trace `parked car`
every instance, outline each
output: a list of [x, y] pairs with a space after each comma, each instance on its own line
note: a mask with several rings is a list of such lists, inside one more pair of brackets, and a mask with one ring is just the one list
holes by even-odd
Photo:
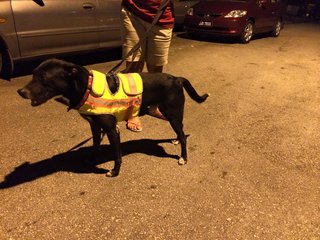
[[[24, 60], [35, 58], [60, 55], [86, 51], [91, 51], [116, 47], [121, 46], [120, 14], [121, 0], [74, 0], [70, 1], [60, 0], [0, 0], [0, 75], [5, 76], [9, 76], [13, 71], [15, 63]], [[181, 24], [188, 9], [196, 1], [175, 0], [176, 23]]]
[[115, 0], [106, 1], [102, 0], [75, 0], [71, 1], [59, 0], [2, 0], [0, 3], [0, 72], [10, 74], [14, 67], [15, 62], [36, 57], [43, 56], [74, 52], [100, 49], [113, 47], [121, 45], [120, 24], [120, 14], [121, 0]]
[[285, 10], [284, 4], [279, 0], [214, 0], [208, 1], [201, 1], [189, 9], [184, 23], [186, 32], [192, 35], [199, 34], [223, 36], [239, 37], [243, 43], [248, 43], [252, 38], [254, 34], [265, 32], [270, 32], [272, 36], [277, 37], [283, 27]]

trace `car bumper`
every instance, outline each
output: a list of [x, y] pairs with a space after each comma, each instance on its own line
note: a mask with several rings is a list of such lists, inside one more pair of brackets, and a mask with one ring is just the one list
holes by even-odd
[[244, 27], [246, 23], [246, 19], [244, 18], [226, 18], [220, 17], [214, 18], [209, 20], [201, 18], [187, 16], [185, 20], [185, 29], [187, 32], [194, 33], [198, 33], [210, 35], [233, 36], [239, 36], [242, 34]]

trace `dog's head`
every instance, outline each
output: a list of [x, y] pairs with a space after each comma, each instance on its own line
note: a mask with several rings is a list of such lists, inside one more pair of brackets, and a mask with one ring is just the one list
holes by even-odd
[[79, 78], [79, 70], [83, 68], [71, 63], [56, 59], [50, 59], [41, 63], [37, 68], [33, 70], [33, 76], [31, 81], [27, 85], [22, 88], [18, 90], [20, 96], [26, 99], [31, 99], [31, 106], [37, 106], [42, 104], [54, 97], [61, 95], [66, 96], [71, 85], [76, 85], [75, 81]]

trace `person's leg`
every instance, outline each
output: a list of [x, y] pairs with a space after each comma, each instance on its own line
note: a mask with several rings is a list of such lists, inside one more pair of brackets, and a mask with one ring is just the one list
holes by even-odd
[[146, 44], [146, 52], [145, 57], [149, 73], [150, 72], [162, 72], [163, 70], [163, 66], [165, 66], [168, 62], [169, 49], [170, 47], [172, 35], [172, 29], [170, 28], [163, 28], [159, 26], [155, 25], [157, 26], [153, 26], [149, 34]]
[[[169, 49], [171, 41], [172, 35], [172, 29], [168, 29], [159, 27], [160, 26], [155, 26], [150, 33], [149, 41], [147, 43], [147, 51], [146, 56], [147, 68], [148, 72], [153, 73], [159, 73], [163, 72], [163, 68], [166, 63], [167, 65], [168, 59]], [[155, 105], [154, 107], [150, 107], [149, 112], [150, 115], [161, 119], [166, 120], [166, 119], [160, 111]]]
[[[126, 125], [127, 129], [132, 131], [134, 132], [138, 132], [142, 131], [142, 127], [141, 122], [139, 117], [130, 117], [127, 121]], [[144, 67], [144, 62], [140, 61], [135, 62], [131, 62], [127, 61], [126, 64], [126, 73], [138, 72], [142, 72], [142, 71]]]
[[[154, 106], [152, 107], [150, 107], [148, 113], [149, 111], [149, 115], [151, 115], [151, 116], [165, 120], [166, 120], [166, 119], [159, 110], [158, 107]], [[159, 73], [163, 72], [163, 66], [156, 66], [149, 64], [147, 64], [147, 69], [149, 73]]]
[[[134, 55], [134, 56], [126, 56], [131, 50], [139, 41], [140, 37], [144, 30], [143, 27], [137, 18], [124, 8], [123, 7], [121, 12], [122, 16], [122, 32], [123, 44], [122, 48], [123, 52], [123, 57], [126, 57], [126, 63], [126, 67], [125, 72], [142, 72], [144, 65], [144, 61], [145, 43], [142, 43], [142, 45]], [[139, 117], [132, 117], [127, 120], [126, 128], [132, 131], [137, 132], [142, 131], [141, 122]]]
[[123, 7], [121, 10], [121, 21], [122, 27], [121, 25], [122, 43], [122, 52], [123, 58], [125, 58], [125, 56], [128, 63], [133, 62], [133, 63], [138, 62], [142, 62], [143, 64], [145, 57], [145, 49], [146, 47], [145, 42], [142, 42], [140, 47], [133, 55], [127, 56], [128, 54], [139, 41], [145, 30], [143, 25], [137, 17], [136, 17]]
[[152, 65], [147, 63], [147, 69], [149, 73], [162, 73], [163, 71], [163, 66], [158, 66]]
[[144, 61], [130, 62], [132, 61], [126, 61], [126, 71], [124, 72], [129, 73], [138, 73], [143, 71], [144, 65]]

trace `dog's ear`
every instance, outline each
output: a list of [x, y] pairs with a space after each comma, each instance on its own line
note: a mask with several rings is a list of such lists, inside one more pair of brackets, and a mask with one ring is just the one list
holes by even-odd
[[71, 68], [68, 72], [68, 76], [70, 80], [71, 78], [73, 85], [74, 88], [77, 92], [79, 89], [79, 85], [82, 85], [78, 83], [81, 83], [81, 79], [79, 79], [79, 72], [77, 68], [75, 67], [71, 67]]
[[68, 87], [67, 94], [64, 96], [66, 97], [70, 100], [69, 105], [70, 108], [74, 108], [80, 101], [87, 86], [87, 82], [88, 74], [86, 69], [80, 66], [74, 65], [75, 64], [71, 64], [65, 67], [65, 69], [68, 80]]
[[88, 72], [84, 67], [72, 64], [69, 67], [68, 65], [67, 73], [68, 71], [68, 76], [74, 78], [80, 78], [84, 76], [87, 76], [87, 72]]
[[74, 76], [75, 76], [79, 73], [78, 72], [77, 68], [73, 67], [72, 67], [70, 71], [68, 71], [68, 75], [69, 77]]
[[75, 65], [71, 65], [69, 69], [67, 71], [69, 80], [72, 82], [72, 85], [75, 91], [80, 92], [82, 92], [85, 87], [86, 89], [88, 74], [86, 69], [80, 66]]
[[82, 72], [80, 71], [79, 67], [71, 65], [72, 66], [68, 66], [68, 67], [65, 72], [65, 73], [67, 76], [67, 78], [73, 82], [76, 82], [81, 81]]

